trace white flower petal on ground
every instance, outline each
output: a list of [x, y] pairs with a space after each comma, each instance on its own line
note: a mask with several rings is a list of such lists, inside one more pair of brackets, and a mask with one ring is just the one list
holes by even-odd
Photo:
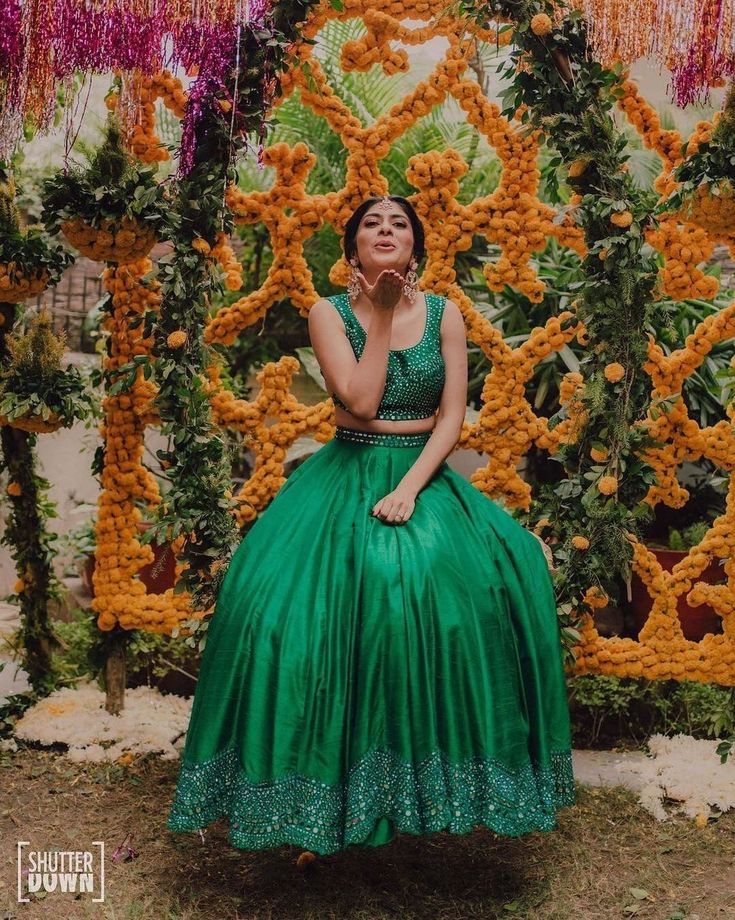
[[68, 756], [75, 762], [111, 762], [126, 754], [159, 753], [163, 759], [177, 759], [181, 748], [180, 737], [187, 729], [192, 701], [172, 694], [164, 695], [154, 688], [142, 687], [126, 690], [123, 711], [115, 717], [105, 710], [105, 693], [88, 681], [73, 688], [65, 688], [54, 692], [26, 711], [15, 727], [14, 734], [18, 739], [37, 742], [46, 745], [60, 743], [68, 745]]
[[723, 764], [716, 752], [719, 739], [697, 739], [681, 733], [670, 737], [660, 734], [653, 734], [647, 744], [652, 757], [645, 761], [627, 765], [625, 769], [637, 772], [646, 782], [639, 795], [639, 802], [659, 820], [666, 820], [672, 813], [665, 808], [666, 799], [671, 801], [675, 810], [695, 819], [699, 816], [709, 817], [715, 808], [722, 813], [735, 807], [735, 758], [731, 757]]

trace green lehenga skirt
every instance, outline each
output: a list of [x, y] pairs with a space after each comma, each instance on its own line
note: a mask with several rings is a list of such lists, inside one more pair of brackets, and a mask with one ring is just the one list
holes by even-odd
[[443, 463], [417, 497], [413, 515], [403, 524], [387, 524], [369, 514], [374, 504], [395, 487], [420, 453], [429, 435], [364, 435], [338, 427], [337, 436], [296, 469], [241, 542], [229, 566], [209, 628], [168, 829], [193, 832], [226, 815], [232, 846], [256, 850], [292, 843], [325, 855], [355, 844], [375, 846], [389, 842], [399, 832], [423, 835], [444, 829], [460, 835], [481, 824], [507, 837], [556, 828], [556, 810], [575, 801], [569, 715], [553, 589], [542, 547], [512, 516]]

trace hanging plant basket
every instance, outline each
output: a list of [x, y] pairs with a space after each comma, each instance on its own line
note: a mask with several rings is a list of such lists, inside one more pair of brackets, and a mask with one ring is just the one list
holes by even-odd
[[49, 281], [49, 275], [46, 270], [30, 277], [16, 271], [13, 263], [0, 263], [0, 302], [18, 303], [40, 295], [47, 288]]
[[49, 433], [57, 430], [63, 426], [63, 420], [53, 412], [47, 419], [43, 419], [41, 416], [25, 415], [9, 420], [7, 416], [0, 415], [0, 425], [13, 427], [27, 432], [38, 433]]
[[720, 238], [731, 236], [735, 236], [735, 193], [730, 183], [724, 180], [716, 185], [706, 184], [700, 186], [693, 195], [686, 200], [679, 213], [682, 219], [695, 223], [713, 237]]
[[103, 220], [99, 229], [78, 217], [62, 222], [61, 227], [62, 231], [71, 244], [90, 260], [123, 264], [136, 261], [148, 255], [156, 243], [157, 237], [154, 229], [134, 219], [125, 216], [118, 222]]

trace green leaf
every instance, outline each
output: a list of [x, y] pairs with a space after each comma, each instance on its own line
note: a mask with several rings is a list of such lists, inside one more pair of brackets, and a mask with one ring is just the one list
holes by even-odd
[[650, 898], [650, 893], [644, 889], [638, 888], [629, 888], [629, 891], [632, 896], [638, 900], [642, 900]]

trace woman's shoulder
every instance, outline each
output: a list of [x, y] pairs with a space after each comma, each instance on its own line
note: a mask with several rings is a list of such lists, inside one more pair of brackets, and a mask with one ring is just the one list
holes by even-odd
[[336, 294], [334, 295], [322, 296], [318, 296], [316, 301], [311, 305], [309, 312], [315, 311], [315, 315], [319, 313], [326, 313], [335, 309], [336, 308], [340, 313], [341, 311], [340, 295]]
[[458, 316], [456, 315], [462, 316], [460, 308], [455, 301], [443, 294], [439, 294], [432, 292], [426, 292], [430, 294], [435, 303], [439, 308], [439, 312], [442, 318], [448, 314]]
[[328, 295], [320, 296], [318, 295], [316, 300], [312, 306], [312, 309], [319, 304], [330, 304], [334, 302], [340, 295]]
[[341, 317], [343, 329], [346, 329], [349, 318], [341, 301], [340, 294], [320, 297], [315, 301], [309, 309], [308, 315], [310, 327], [313, 327], [314, 322], [319, 323], [324, 322], [326, 327], [339, 327]]

